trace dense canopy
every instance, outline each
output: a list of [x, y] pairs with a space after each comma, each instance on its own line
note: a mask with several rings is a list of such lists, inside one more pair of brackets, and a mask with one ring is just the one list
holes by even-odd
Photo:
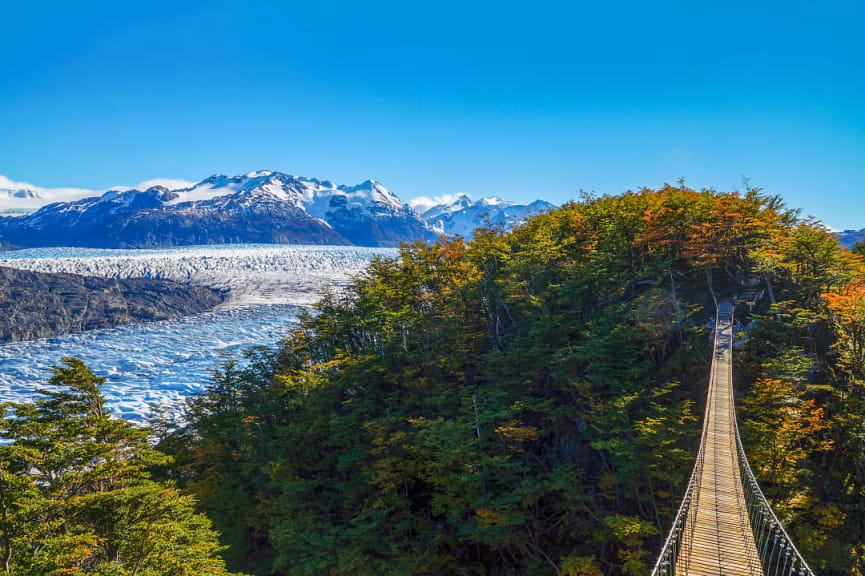
[[823, 225], [800, 217], [776, 198], [751, 189], [743, 193], [697, 192], [680, 185], [603, 197], [587, 197], [529, 220], [515, 231], [480, 230], [472, 243], [457, 239], [403, 247], [397, 259], [377, 261], [343, 293], [329, 294], [278, 351], [254, 350], [243, 363], [226, 363], [208, 392], [189, 404], [187, 428], [164, 435], [162, 447], [177, 456], [167, 473], [196, 494], [225, 539], [229, 564], [260, 575], [486, 574], [631, 575], [647, 574], [679, 502], [695, 453], [707, 378], [714, 294], [739, 298], [737, 386], [746, 445], [755, 471], [803, 553], [821, 574], [851, 574], [865, 564], [865, 467], [863, 383], [865, 360], [865, 313], [861, 301], [865, 273], [859, 257], [841, 249]]
[[715, 297], [735, 298], [737, 306], [735, 382], [740, 423], [750, 462], [774, 508], [812, 567], [821, 575], [862, 574], [865, 568], [865, 271], [860, 252], [842, 250], [830, 232], [756, 189], [740, 193], [698, 192], [679, 185], [612, 196], [590, 197], [537, 216], [512, 231], [480, 230], [471, 243], [458, 238], [402, 247], [398, 258], [377, 260], [344, 291], [327, 294], [278, 349], [256, 349], [221, 366], [206, 392], [190, 400], [181, 424], [159, 422], [157, 448], [146, 443], [147, 432], [110, 417], [103, 411], [98, 379], [75, 360], [57, 371], [53, 383], [70, 391], [51, 391], [36, 406], [8, 405], [2, 435], [14, 442], [0, 447], [0, 541], [8, 574], [221, 574], [228, 567], [257, 575], [478, 575], [635, 576], [647, 574], [679, 504], [695, 456], [710, 359]]

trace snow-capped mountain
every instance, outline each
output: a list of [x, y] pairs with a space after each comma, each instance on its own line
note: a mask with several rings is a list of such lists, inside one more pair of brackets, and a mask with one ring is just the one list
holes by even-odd
[[14, 181], [0, 174], [0, 214], [18, 214], [30, 212], [52, 202], [77, 200], [85, 197], [94, 195], [99, 193], [91, 190], [75, 188], [45, 188], [26, 183]]
[[102, 194], [70, 202], [50, 204], [31, 214], [0, 219], [0, 238], [19, 246], [145, 247], [250, 242], [300, 244], [352, 244], [370, 246], [393, 246], [405, 241], [434, 239], [436, 235], [412, 208], [379, 183], [371, 180], [355, 186], [347, 186], [270, 171], [259, 171], [240, 176], [215, 175], [189, 186], [173, 189], [161, 184], [130, 189], [119, 186]]
[[447, 196], [437, 201], [426, 198], [415, 199], [412, 203], [420, 212], [424, 220], [437, 234], [458, 235], [471, 239], [476, 228], [481, 227], [510, 229], [525, 220], [529, 215], [554, 208], [552, 204], [541, 200], [537, 200], [527, 205], [503, 200], [497, 197], [486, 197], [474, 202], [466, 193], [455, 196]]
[[847, 230], [836, 232], [835, 235], [841, 244], [842, 245], [848, 248], [853, 248], [855, 244], [864, 240], [865, 240], [865, 228], [860, 230]]
[[[31, 213], [0, 217], [0, 244], [24, 247], [51, 246], [72, 246], [102, 248], [132, 248], [234, 243], [324, 244], [371, 246], [392, 246], [416, 240], [432, 241], [442, 235], [460, 235], [470, 239], [476, 227], [511, 228], [533, 213], [554, 207], [541, 200], [525, 205], [490, 197], [475, 201], [466, 195], [414, 199], [410, 206], [378, 182], [369, 180], [354, 186], [337, 185], [332, 182], [266, 170], [237, 176], [213, 175], [197, 183], [170, 179], [149, 180], [136, 187], [117, 186], [103, 193], [80, 189], [47, 189], [0, 178], [0, 211], [14, 205], [19, 211], [31, 206]], [[46, 202], [72, 197], [73, 201]]]

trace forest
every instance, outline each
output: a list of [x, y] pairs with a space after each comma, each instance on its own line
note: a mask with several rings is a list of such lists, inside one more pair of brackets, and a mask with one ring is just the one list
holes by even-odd
[[531, 218], [513, 231], [479, 230], [471, 243], [458, 238], [402, 246], [398, 258], [377, 260], [345, 290], [327, 293], [278, 348], [256, 348], [219, 366], [206, 392], [188, 401], [181, 419], [158, 418], [146, 429], [109, 416], [99, 392], [100, 379], [74, 358], [58, 368], [44, 399], [35, 405], [6, 404], [0, 433], [0, 547], [4, 574], [127, 575], [246, 573], [257, 576], [368, 575], [472, 575], [641, 576], [649, 573], [683, 494], [697, 448], [710, 361], [715, 297], [737, 298], [735, 377], [738, 415], [750, 464], [781, 521], [817, 574], [862, 575], [865, 566], [865, 248], [842, 249], [827, 228], [756, 188], [738, 192], [695, 191], [681, 184], [608, 196], [588, 196]]

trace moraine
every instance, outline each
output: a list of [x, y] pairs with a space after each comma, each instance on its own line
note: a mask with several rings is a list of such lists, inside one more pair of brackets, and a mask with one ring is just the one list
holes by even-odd
[[220, 245], [148, 250], [103, 250], [72, 248], [47, 248], [0, 253], [0, 265], [43, 272], [67, 272], [112, 278], [140, 277], [169, 279], [228, 290], [229, 300], [212, 311], [184, 318], [91, 331], [0, 346], [0, 401], [30, 400], [49, 375], [49, 368], [65, 356], [82, 357], [96, 373], [108, 377], [104, 392], [116, 414], [135, 420], [145, 419], [154, 404], [175, 405], [190, 394], [203, 390], [210, 373], [225, 352], [234, 352], [257, 345], [273, 345], [285, 336], [303, 308], [313, 303], [324, 288], [344, 286], [376, 256], [395, 256], [395, 249], [332, 246], [244, 245]]

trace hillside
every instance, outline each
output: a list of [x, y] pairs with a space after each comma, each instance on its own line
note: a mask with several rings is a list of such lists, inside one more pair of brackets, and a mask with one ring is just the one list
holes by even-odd
[[38, 273], [0, 266], [0, 343], [51, 337], [66, 333], [103, 328], [144, 321], [168, 319], [204, 311], [222, 302], [224, 297], [220, 292], [202, 287], [188, 286], [169, 281], [145, 279], [109, 279], [61, 273]]
[[[94, 434], [110, 425], [94, 376], [72, 359], [56, 371], [54, 383], [72, 388], [69, 410], [59, 410], [53, 396], [34, 407], [14, 405], [15, 417], [4, 419], [3, 466], [19, 466], [7, 529], [31, 535], [14, 543], [15, 558], [44, 558], [44, 545], [63, 545], [66, 555], [47, 554], [57, 570], [80, 566], [80, 557], [99, 567], [135, 566], [134, 546], [156, 567], [164, 547], [181, 576], [186, 556], [221, 575], [227, 569], [263, 576], [480, 574], [574, 576], [634, 576], [649, 573], [681, 500], [696, 456], [711, 353], [716, 299], [736, 303], [736, 324], [721, 326], [733, 338], [735, 403], [745, 451], [760, 487], [808, 562], [820, 575], [855, 575], [865, 570], [865, 431], [865, 263], [819, 223], [801, 219], [779, 199], [759, 192], [724, 193], [670, 187], [591, 198], [531, 217], [513, 231], [483, 230], [474, 237], [403, 246], [397, 257], [378, 259], [345, 290], [328, 294], [277, 349], [257, 348], [222, 364], [206, 391], [191, 400], [180, 420], [168, 416], [154, 424], [158, 450], [135, 457], [119, 442], [93, 443]], [[64, 483], [40, 478], [41, 463], [58, 461], [77, 477], [94, 479], [68, 506]], [[141, 502], [165, 502], [174, 492], [186, 505], [154, 508], [167, 530], [146, 531]], [[96, 469], [73, 455], [98, 449], [126, 456]], [[115, 461], [134, 476], [129, 485], [112, 485]], [[61, 530], [44, 529], [28, 510], [46, 511]], [[175, 534], [201, 545], [170, 547]], [[82, 433], [68, 438], [67, 427], [80, 422]], [[105, 500], [119, 513], [104, 517]], [[193, 503], [203, 515], [189, 521]]]
[[644, 575], [651, 566], [681, 499], [695, 457], [708, 371], [715, 296], [739, 297], [736, 379], [741, 424], [749, 459], [762, 488], [807, 559], [820, 574], [848, 574], [865, 566], [865, 513], [865, 455], [860, 432], [865, 427], [863, 265], [820, 225], [799, 218], [778, 199], [753, 190], [741, 195], [667, 187], [575, 202], [534, 217], [512, 232], [483, 231], [471, 243], [460, 240], [403, 248], [398, 259], [377, 261], [345, 294], [327, 297], [276, 354], [256, 352], [250, 369], [228, 364], [185, 414], [190, 427], [163, 435], [161, 446], [177, 459], [164, 473], [195, 494], [230, 548], [225, 553], [230, 565], [260, 575], [489, 574]]

